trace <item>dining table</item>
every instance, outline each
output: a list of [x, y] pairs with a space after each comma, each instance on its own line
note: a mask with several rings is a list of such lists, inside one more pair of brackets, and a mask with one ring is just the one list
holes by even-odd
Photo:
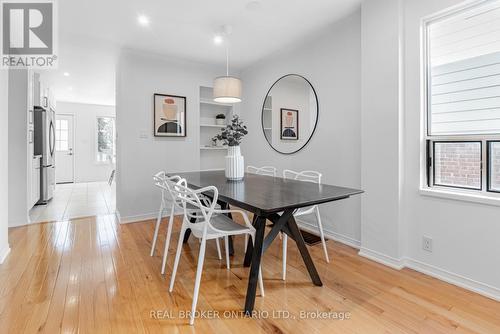
[[[310, 255], [293, 214], [298, 209], [341, 200], [363, 193], [362, 190], [277, 177], [245, 173], [243, 180], [233, 181], [226, 178], [224, 170], [182, 172], [173, 174], [185, 179], [190, 188], [199, 189], [209, 186], [215, 186], [218, 190], [218, 202], [224, 208], [231, 206], [253, 213], [252, 223], [256, 230], [254, 244], [249, 239], [246, 249], [244, 266], [250, 266], [250, 271], [244, 309], [246, 315], [251, 315], [254, 308], [261, 258], [280, 232], [285, 234], [295, 242], [312, 282], [316, 286], [322, 286], [322, 282]], [[266, 221], [271, 221], [270, 230], [265, 236], [266, 226]]]

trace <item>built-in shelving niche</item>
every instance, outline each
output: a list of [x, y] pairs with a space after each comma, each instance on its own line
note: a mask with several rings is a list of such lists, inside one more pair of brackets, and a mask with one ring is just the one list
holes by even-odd
[[211, 139], [219, 132], [223, 126], [219, 125], [216, 125], [216, 115], [222, 113], [226, 115], [226, 122], [230, 121], [234, 111], [233, 105], [218, 103], [213, 101], [213, 88], [201, 86], [200, 89], [200, 127], [200, 141], [199, 145], [200, 157], [200, 166], [201, 170], [214, 169], [223, 169], [225, 162], [224, 158], [227, 152], [226, 147], [213, 147]]

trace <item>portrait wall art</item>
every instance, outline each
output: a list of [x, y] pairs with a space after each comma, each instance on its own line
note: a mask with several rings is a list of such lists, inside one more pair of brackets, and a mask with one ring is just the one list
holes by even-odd
[[186, 137], [186, 97], [173, 95], [154, 94], [154, 136], [159, 137]]
[[298, 114], [298, 110], [289, 109], [281, 108], [281, 131], [280, 136], [281, 140], [298, 140], [299, 136], [299, 127]]

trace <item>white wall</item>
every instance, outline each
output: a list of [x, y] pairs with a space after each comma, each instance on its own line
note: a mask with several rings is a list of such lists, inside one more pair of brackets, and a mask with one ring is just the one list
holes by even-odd
[[[2, 263], [9, 252], [8, 233], [8, 199], [9, 201], [8, 192], [8, 159], [0, 159], [0, 264]], [[8, 70], [0, 70], [0, 156], [4, 157], [8, 157], [8, 77]]]
[[361, 154], [361, 184], [366, 193], [362, 198], [361, 253], [367, 257], [382, 253], [388, 263], [397, 262], [401, 256], [400, 241], [401, 226], [400, 213], [401, 208], [400, 197], [401, 190], [400, 169], [400, 134], [399, 53], [399, 13], [400, 9], [398, 0], [367, 0], [362, 3], [361, 44], [362, 59], [361, 64], [362, 71]]
[[[96, 125], [97, 117], [102, 116], [111, 117], [115, 117], [115, 107], [111, 106], [79, 103], [63, 102], [57, 102], [56, 109], [56, 114], [61, 115], [73, 115], [74, 123], [74, 144], [75, 182], [87, 182], [106, 181], [109, 177], [109, 173], [110, 169], [108, 165], [96, 162]], [[57, 161], [56, 163], [56, 174], [57, 172]]]
[[9, 113], [8, 124], [9, 128], [8, 135], [8, 141], [9, 145], [8, 154], [9, 184], [9, 227], [24, 225], [29, 223], [28, 212], [28, 188], [31, 178], [28, 172], [28, 166], [31, 166], [31, 156], [28, 162], [28, 132], [27, 127], [28, 103], [27, 99], [28, 85], [28, 74], [27, 70], [9, 70], [9, 95], [8, 99]]
[[[187, 62], [155, 56], [148, 56], [131, 51], [124, 51], [120, 57], [117, 72], [117, 99], [116, 104], [117, 126], [117, 206], [122, 222], [155, 216], [159, 206], [158, 190], [153, 187], [152, 176], [160, 170], [175, 171], [200, 170], [199, 135], [199, 94], [200, 86], [212, 86], [212, 80], [224, 70], [191, 62]], [[153, 137], [153, 93], [173, 94], [187, 97], [187, 137], [183, 138]]]
[[[289, 48], [263, 60], [242, 71], [243, 89], [242, 117], [249, 127], [249, 135], [243, 140], [242, 149], [246, 164], [258, 166], [273, 165], [281, 171], [285, 168], [299, 170], [314, 169], [324, 173], [323, 182], [355, 188], [360, 188], [360, 13], [358, 12], [328, 27], [313, 37], [309, 38], [309, 42]], [[261, 112], [263, 101], [270, 86], [280, 77], [291, 73], [302, 75], [310, 81], [317, 92], [319, 103], [319, 113], [318, 126], [312, 139], [304, 149], [294, 155], [283, 155], [276, 152], [266, 142], [261, 126]], [[335, 237], [354, 245], [359, 245], [360, 235], [360, 195], [349, 199], [320, 206], [325, 230], [330, 237]]]
[[[421, 18], [461, 2], [457, 0], [420, 0], [418, 1], [405, 1], [404, 15], [405, 19], [404, 34], [405, 56], [405, 124], [404, 151], [405, 180], [404, 205], [406, 209], [405, 220], [408, 226], [407, 233], [407, 254], [412, 266], [435, 275], [475, 289], [500, 299], [500, 241], [500, 207], [422, 196], [419, 192], [420, 174], [421, 114], [422, 102], [420, 98], [419, 28]], [[422, 237], [425, 235], [433, 238], [433, 253], [422, 251]]]

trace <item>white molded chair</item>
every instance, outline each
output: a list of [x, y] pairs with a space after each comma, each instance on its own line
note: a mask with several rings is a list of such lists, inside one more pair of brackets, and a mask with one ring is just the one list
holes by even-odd
[[[253, 243], [255, 236], [255, 229], [251, 224], [245, 212], [238, 210], [219, 210], [215, 209], [218, 196], [218, 191], [216, 187], [211, 186], [196, 190], [189, 189], [186, 184], [186, 180], [181, 180], [171, 189], [175, 197], [181, 199], [184, 212], [184, 216], [180, 234], [178, 244], [169, 290], [172, 293], [174, 285], [177, 270], [182, 250], [183, 240], [184, 235], [187, 229], [191, 229], [192, 234], [201, 240], [195, 282], [190, 320], [190, 325], [193, 325], [198, 297], [205, 254], [206, 240], [224, 238], [227, 246], [227, 241], [229, 236], [242, 235], [251, 235]], [[193, 206], [197, 208], [201, 214], [201, 218], [194, 224], [190, 222], [191, 213], [188, 206]], [[241, 214], [246, 225], [240, 225], [225, 215], [226, 213]], [[259, 287], [263, 297], [264, 293], [261, 270], [259, 267]], [[211, 199], [204, 197], [200, 197], [202, 194], [210, 191], [213, 195]], [[226, 246], [226, 255], [229, 249]]]
[[[304, 208], [300, 208], [294, 212], [294, 217], [296, 217], [313, 214], [315, 215], [322, 243], [326, 261], [330, 263], [325, 239], [318, 205], [313, 205], [315, 206]], [[290, 170], [283, 170], [283, 178], [291, 179], [319, 184], [321, 183], [322, 174], [316, 171], [306, 171], [298, 172]], [[283, 281], [286, 277], [286, 256], [287, 240], [287, 236], [288, 235], [284, 234], [283, 245]]]
[[[276, 177], [277, 175], [277, 170], [274, 166], [269, 166], [257, 167], [249, 165], [248, 167], [247, 165], [247, 172], [250, 173], [259, 175], [263, 175]], [[247, 236], [245, 236], [245, 248], [248, 243]], [[280, 237], [281, 239], [281, 235], [280, 233]]]
[[261, 175], [274, 176], [275, 178], [277, 174], [277, 170], [275, 167], [269, 166], [258, 167], [252, 166], [247, 166], [247, 172], [250, 173]]
[[[161, 274], [165, 274], [165, 270], [168, 253], [172, 231], [175, 212], [175, 208], [183, 209], [180, 201], [173, 196], [171, 187], [182, 179], [178, 176], [168, 177], [164, 171], [161, 171], [153, 176], [155, 185], [161, 190], [161, 203], [157, 218], [151, 249], [150, 256], [154, 255], [160, 225], [165, 210], [170, 206], [170, 211], [165, 241], [163, 257], [162, 261]], [[198, 208], [191, 206], [188, 209], [193, 217], [196, 217], [196, 214], [200, 215]], [[216, 239], [217, 250], [219, 259], [222, 259], [219, 240], [220, 239]], [[227, 250], [226, 252], [227, 257], [226, 262], [229, 262], [229, 256]], [[166, 200], [170, 198], [170, 202]]]

